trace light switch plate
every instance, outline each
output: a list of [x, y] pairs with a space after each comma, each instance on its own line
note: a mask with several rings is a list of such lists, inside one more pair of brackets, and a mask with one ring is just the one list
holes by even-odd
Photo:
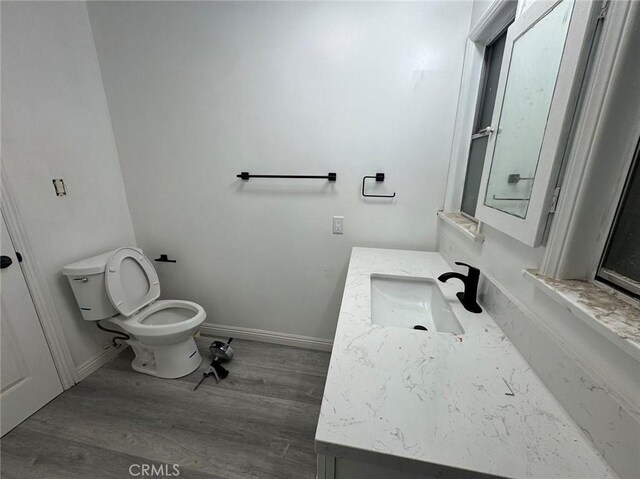
[[53, 179], [52, 181], [54, 186], [55, 192], [58, 197], [62, 196], [66, 196], [66, 188], [63, 179]]

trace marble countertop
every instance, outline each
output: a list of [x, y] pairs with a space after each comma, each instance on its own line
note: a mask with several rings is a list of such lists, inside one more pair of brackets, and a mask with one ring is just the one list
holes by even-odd
[[316, 452], [330, 456], [350, 458], [432, 475], [468, 471], [512, 478], [598, 478], [617, 477], [487, 313], [471, 314], [465, 310], [454, 295], [463, 285], [457, 280], [438, 284], [465, 332], [461, 335], [379, 326], [371, 323], [370, 275], [376, 273], [400, 276], [434, 278], [452, 269], [438, 253], [362, 248], [354, 248], [351, 257], [316, 435]]

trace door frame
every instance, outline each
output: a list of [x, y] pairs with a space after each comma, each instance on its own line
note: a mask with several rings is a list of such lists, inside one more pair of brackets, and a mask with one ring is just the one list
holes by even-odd
[[72, 356], [63, 330], [58, 320], [51, 292], [39, 268], [33, 259], [34, 255], [23, 224], [20, 217], [4, 166], [0, 166], [0, 179], [1, 211], [15, 249], [20, 252], [24, 259], [20, 264], [24, 277], [55, 366], [63, 388], [67, 390], [78, 382], [78, 377]]

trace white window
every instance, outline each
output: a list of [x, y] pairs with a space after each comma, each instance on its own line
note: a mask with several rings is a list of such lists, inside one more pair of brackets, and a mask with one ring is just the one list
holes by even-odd
[[638, 210], [637, 190], [638, 176], [638, 143], [640, 136], [640, 97], [637, 86], [640, 81], [640, 64], [637, 60], [640, 41], [640, 2], [608, 2], [599, 16], [598, 27], [581, 96], [579, 112], [573, 127], [562, 172], [562, 187], [540, 270], [543, 275], [559, 279], [595, 280], [636, 295], [633, 283], [639, 279], [628, 264], [637, 261], [638, 236], [638, 216], [633, 216], [634, 210]]
[[495, 103], [500, 73], [506, 41], [507, 32], [505, 28], [493, 41], [486, 46], [484, 54], [483, 69], [483, 75], [470, 145], [467, 167], [460, 211], [474, 218], [476, 209], [489, 136], [491, 132], [491, 124]]

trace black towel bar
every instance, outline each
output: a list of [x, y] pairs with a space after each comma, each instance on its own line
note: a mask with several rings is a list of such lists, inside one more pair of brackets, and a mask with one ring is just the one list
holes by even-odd
[[298, 179], [325, 179], [331, 182], [336, 181], [338, 175], [334, 172], [331, 172], [324, 176], [318, 175], [263, 175], [249, 174], [249, 172], [242, 172], [235, 176], [243, 180], [248, 180], [251, 178], [275, 178]]

